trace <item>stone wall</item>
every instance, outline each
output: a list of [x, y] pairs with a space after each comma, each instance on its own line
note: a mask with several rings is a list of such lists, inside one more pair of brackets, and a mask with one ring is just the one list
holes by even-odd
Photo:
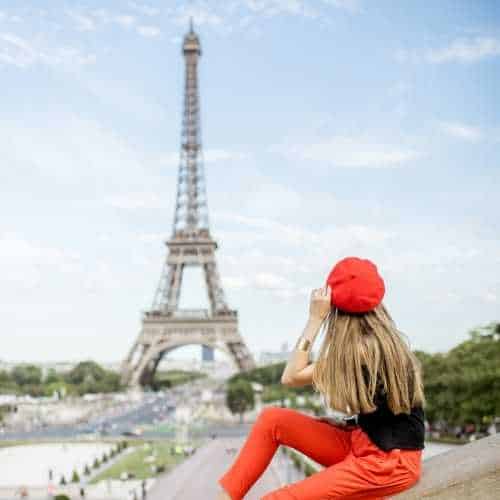
[[423, 472], [420, 480], [413, 488], [390, 498], [400, 500], [413, 500], [429, 498], [434, 500], [453, 500], [464, 499], [487, 500], [500, 500], [500, 433], [492, 436], [475, 441], [429, 459], [423, 462]]

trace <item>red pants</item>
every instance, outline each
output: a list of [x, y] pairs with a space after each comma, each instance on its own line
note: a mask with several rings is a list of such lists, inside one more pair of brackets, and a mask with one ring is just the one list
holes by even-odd
[[381, 450], [372, 442], [361, 428], [357, 427], [352, 430], [346, 430], [292, 409], [274, 406], [264, 407], [253, 425], [246, 440], [232, 465], [218, 480], [218, 484], [228, 493], [232, 500], [241, 500], [267, 467], [280, 444], [300, 451], [325, 467], [321, 470], [302, 480], [282, 487], [266, 494], [260, 500], [304, 500], [363, 499], [380, 500], [386, 495], [396, 494], [412, 486], [418, 481], [421, 471], [421, 450], [394, 449], [388, 452]]

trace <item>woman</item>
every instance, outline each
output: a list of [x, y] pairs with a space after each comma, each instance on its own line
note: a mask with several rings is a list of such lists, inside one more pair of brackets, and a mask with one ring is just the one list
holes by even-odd
[[[240, 500], [266, 469], [279, 445], [295, 448], [324, 466], [322, 470], [300, 481], [282, 487], [263, 496], [262, 500], [381, 499], [409, 488], [418, 481], [421, 471], [421, 456], [424, 445], [424, 395], [419, 363], [400, 333], [383, 304], [385, 285], [375, 265], [367, 259], [347, 257], [336, 264], [330, 273], [324, 288], [313, 290], [310, 301], [309, 318], [282, 375], [281, 382], [291, 388], [310, 384], [320, 393], [327, 410], [327, 416], [317, 418], [289, 408], [270, 406], [261, 411], [232, 466], [217, 480], [222, 489], [219, 499], [224, 500]], [[324, 321], [326, 334], [316, 361], [308, 364], [311, 346]]]

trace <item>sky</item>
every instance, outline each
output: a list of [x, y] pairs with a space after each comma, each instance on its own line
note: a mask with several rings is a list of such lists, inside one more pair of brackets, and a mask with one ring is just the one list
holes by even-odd
[[[192, 17], [203, 48], [199, 69], [202, 130], [210, 229], [219, 246], [216, 257], [228, 303], [239, 312], [239, 329], [251, 351], [278, 350], [284, 342], [294, 345], [307, 320], [310, 290], [322, 286], [330, 269], [341, 258], [352, 255], [373, 260], [386, 283], [385, 304], [413, 348], [442, 353], [468, 338], [469, 330], [500, 319], [500, 3], [493, 1], [386, 1], [348, 0], [106, 1], [0, 1], [0, 298], [2, 361], [80, 360], [121, 361], [140, 331], [141, 313], [151, 307], [172, 229], [181, 128], [183, 77], [182, 39]], [[180, 306], [195, 307], [208, 303], [199, 268], [187, 270]], [[169, 356], [199, 354], [199, 345], [177, 350]]]

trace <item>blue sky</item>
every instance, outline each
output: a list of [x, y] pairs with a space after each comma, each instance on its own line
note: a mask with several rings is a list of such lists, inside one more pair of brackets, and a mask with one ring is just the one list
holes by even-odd
[[[320, 286], [337, 259], [353, 254], [374, 260], [387, 283], [386, 305], [414, 348], [443, 352], [467, 337], [469, 329], [500, 318], [500, 232], [498, 196], [500, 185], [500, 5], [494, 1], [376, 2], [349, 0], [246, 0], [174, 2], [62, 2], [0, 2], [0, 204], [0, 311], [2, 318], [2, 360], [94, 359], [111, 361], [123, 358], [139, 331], [141, 311], [151, 306], [173, 221], [182, 106], [183, 67], [180, 44], [192, 15], [202, 44], [200, 71], [203, 140], [211, 232], [219, 244], [217, 259], [229, 304], [239, 310], [241, 332], [253, 352], [294, 344], [306, 321], [310, 289]], [[207, 304], [197, 269], [187, 274], [181, 302], [185, 307]]]

